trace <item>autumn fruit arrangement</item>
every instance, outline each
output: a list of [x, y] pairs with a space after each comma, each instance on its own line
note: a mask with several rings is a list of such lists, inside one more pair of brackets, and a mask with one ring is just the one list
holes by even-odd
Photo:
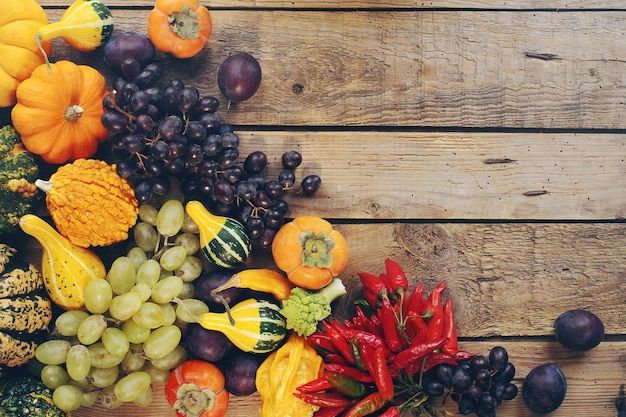
[[[296, 179], [303, 159], [298, 151], [287, 150], [280, 156], [281, 170], [276, 179], [264, 176], [269, 157], [262, 151], [239, 155], [239, 135], [219, 116], [220, 100], [176, 79], [166, 80], [158, 54], [174, 59], [192, 58], [205, 48], [213, 27], [210, 12], [196, 0], [157, 0], [147, 19], [147, 33], [115, 32], [111, 11], [100, 0], [75, 0], [58, 21], [51, 23], [36, 0], [1, 0], [0, 43], [11, 44], [15, 59], [0, 61], [0, 107], [11, 107], [11, 124], [0, 128], [0, 238], [28, 234], [41, 245], [41, 265], [25, 263], [15, 248], [0, 243], [0, 379], [26, 367], [29, 375], [0, 383], [0, 407], [13, 411], [22, 405], [45, 415], [66, 415], [81, 407], [117, 408], [126, 403], [147, 408], [155, 395], [164, 395], [179, 416], [225, 416], [231, 397], [259, 393], [261, 416], [436, 416], [453, 414], [491, 416], [503, 401], [516, 399], [515, 368], [500, 345], [481, 355], [459, 349], [451, 297], [445, 297], [446, 281], [428, 291], [421, 282], [411, 287], [401, 265], [387, 258], [382, 273], [359, 272], [360, 292], [352, 317], [333, 316], [333, 305], [347, 293], [342, 277], [349, 260], [348, 242], [339, 229], [323, 218], [304, 215], [289, 219], [289, 198], [316, 195], [322, 180], [315, 174]], [[261, 86], [261, 65], [250, 53], [240, 52], [225, 58], [215, 80], [229, 108], [252, 98]], [[537, 367], [524, 381], [523, 402], [536, 413], [551, 412], [561, 404], [567, 391], [565, 377], [556, 366]], [[555, 336], [568, 348], [585, 351], [599, 344], [604, 334], [601, 321], [590, 313], [578, 310], [565, 313], [555, 321]], [[117, 75], [110, 84], [97, 69], [65, 60], [51, 62], [52, 40], [57, 37], [80, 52], [102, 51], [104, 64]], [[271, 268], [247, 267], [253, 256], [270, 256]], [[108, 248], [115, 257], [105, 262], [99, 255]], [[54, 171], [43, 179], [41, 167]], [[21, 33], [16, 39], [3, 39], [11, 33]], [[105, 147], [107, 158], [97, 155]]]

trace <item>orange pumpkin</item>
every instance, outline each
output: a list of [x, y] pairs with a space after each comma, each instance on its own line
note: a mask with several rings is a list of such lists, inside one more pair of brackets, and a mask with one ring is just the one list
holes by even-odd
[[60, 164], [82, 158], [89, 158], [95, 154], [100, 143], [106, 140], [109, 131], [100, 123], [104, 111], [102, 102], [106, 93], [106, 81], [103, 75], [94, 68], [84, 65], [78, 65], [69, 61], [60, 61], [52, 64], [42, 64], [34, 70], [30, 78], [23, 81], [17, 88], [17, 103], [11, 113], [12, 123], [21, 136], [24, 146], [31, 152], [41, 156], [44, 161], [53, 164]]
[[[47, 15], [41, 6], [34, 0], [0, 0], [0, 54], [0, 103], [0, 107], [8, 107], [16, 103], [16, 89], [20, 82], [28, 78], [34, 69], [44, 62], [44, 57], [36, 42], [36, 34], [39, 29], [48, 23]], [[51, 41], [42, 41], [41, 46], [48, 56], [51, 51]]]
[[272, 244], [272, 253], [276, 266], [286, 273], [289, 280], [294, 284], [300, 287], [311, 290], [318, 290], [329, 284], [333, 278], [337, 276], [345, 269], [348, 259], [348, 249], [346, 240], [340, 232], [334, 229], [331, 223], [324, 219], [313, 216], [299, 216], [282, 226], [275, 235]]
[[148, 14], [148, 37], [159, 51], [168, 53], [177, 58], [189, 58], [194, 56], [202, 50], [212, 31], [212, 20], [209, 10], [199, 4], [199, 0], [156, 0], [153, 10]]

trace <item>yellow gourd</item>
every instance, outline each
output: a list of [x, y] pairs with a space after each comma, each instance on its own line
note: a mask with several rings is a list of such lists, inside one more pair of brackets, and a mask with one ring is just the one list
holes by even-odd
[[36, 215], [28, 214], [21, 217], [19, 225], [23, 231], [37, 239], [43, 248], [41, 267], [41, 271], [46, 289], [52, 301], [63, 309], [70, 310], [84, 309], [84, 292], [88, 283], [95, 279], [106, 279], [106, 269], [100, 258], [91, 250], [75, 245], [56, 231], [51, 225]]
[[60, 36], [71, 46], [80, 51], [87, 52], [92, 51], [103, 44], [110, 38], [113, 31], [114, 21], [110, 11], [100, 0], [76, 0], [64, 13], [60, 21], [46, 25], [40, 28], [37, 34], [38, 40], [49, 41]]

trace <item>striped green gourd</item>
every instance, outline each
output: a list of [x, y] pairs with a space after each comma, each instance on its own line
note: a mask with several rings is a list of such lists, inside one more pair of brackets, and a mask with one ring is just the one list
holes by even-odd
[[209, 212], [201, 202], [197, 201], [191, 201], [186, 204], [186, 212], [199, 228], [200, 245], [207, 259], [219, 267], [228, 268], [233, 268], [239, 266], [247, 260], [251, 250], [251, 241], [244, 227], [241, 223], [234, 219], [227, 217], [215, 215]]
[[280, 313], [280, 307], [276, 304], [269, 301], [250, 298], [240, 302], [226, 312], [220, 313], [209, 312], [202, 315], [200, 325], [207, 329], [221, 332], [236, 346], [243, 351], [255, 353], [267, 353], [276, 349], [286, 336], [286, 324], [285, 319]]

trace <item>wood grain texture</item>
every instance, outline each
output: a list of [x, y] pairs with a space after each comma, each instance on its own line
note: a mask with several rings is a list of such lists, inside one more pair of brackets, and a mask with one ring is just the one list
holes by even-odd
[[[194, 81], [204, 94], [219, 95], [215, 74], [220, 63], [231, 53], [241, 50], [252, 52], [262, 64], [264, 79], [254, 98], [238, 105], [232, 117], [234, 123], [247, 125], [314, 126], [358, 126], [510, 128], [613, 129], [622, 127], [626, 112], [623, 99], [626, 89], [622, 79], [626, 46], [626, 19], [618, 12], [572, 13], [544, 12], [525, 13], [521, 12], [405, 11], [344, 13], [340, 12], [273, 10], [216, 10], [213, 14], [214, 30], [207, 47], [197, 56], [185, 62], [166, 57], [166, 77]], [[146, 33], [145, 20], [149, 10], [114, 11], [117, 32], [130, 30]], [[52, 56], [65, 56], [75, 61], [90, 63], [104, 70], [101, 55], [72, 52], [60, 39]], [[526, 54], [553, 54], [555, 59], [547, 60], [530, 57]], [[49, 13], [52, 19], [60, 17], [62, 10], [53, 9]]]

